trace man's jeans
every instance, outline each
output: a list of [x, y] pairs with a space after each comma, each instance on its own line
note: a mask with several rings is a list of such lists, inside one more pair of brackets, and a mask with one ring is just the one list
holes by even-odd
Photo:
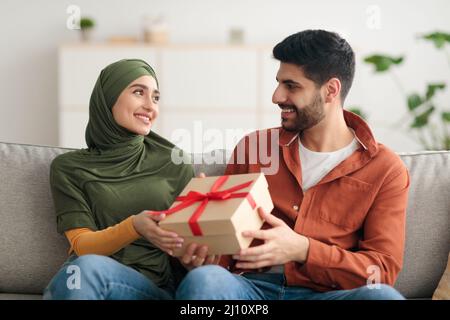
[[317, 292], [307, 288], [299, 287], [285, 286], [285, 278], [283, 274], [269, 273], [248, 273], [241, 275], [233, 274], [220, 266], [212, 265], [207, 265], [195, 269], [189, 272], [183, 280], [177, 290], [176, 298], [183, 300], [200, 300], [204, 299], [239, 300], [243, 299], [248, 300], [333, 300], [402, 300], [405, 298], [393, 288], [387, 285], [380, 284], [378, 288], [370, 288], [366, 286], [350, 290], [343, 290], [331, 291], [323, 293]]
[[165, 288], [160, 288], [146, 277], [137, 271], [120, 263], [109, 257], [97, 255], [84, 255], [79, 257], [75, 256], [71, 256], [64, 264], [60, 270], [53, 278], [47, 287], [44, 292], [44, 299], [49, 300], [64, 300], [68, 299], [85, 300], [139, 300], [170, 299], [174, 298], [175, 289], [172, 285]]

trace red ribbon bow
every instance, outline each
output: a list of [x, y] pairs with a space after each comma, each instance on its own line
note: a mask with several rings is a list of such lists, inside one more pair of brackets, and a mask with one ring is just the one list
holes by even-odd
[[196, 202], [202, 202], [191, 216], [188, 222], [191, 230], [194, 236], [202, 236], [203, 234], [198, 223], [199, 218], [203, 213], [209, 201], [221, 201], [233, 198], [246, 198], [253, 209], [256, 209], [256, 204], [253, 198], [249, 192], [235, 193], [233, 192], [249, 187], [254, 181], [250, 181], [221, 191], [216, 191], [228, 180], [229, 176], [220, 176], [215, 182], [211, 188], [210, 192], [204, 194], [196, 191], [189, 191], [186, 196], [178, 196], [175, 201], [181, 201], [181, 203], [167, 210], [159, 211], [150, 211], [149, 214], [163, 214], [170, 215], [192, 205]]

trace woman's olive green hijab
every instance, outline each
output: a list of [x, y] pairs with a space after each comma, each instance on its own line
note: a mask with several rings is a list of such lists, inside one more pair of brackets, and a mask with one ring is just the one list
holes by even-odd
[[121, 60], [111, 64], [102, 70], [98, 78], [91, 96], [89, 108], [89, 122], [87, 126], [85, 137], [88, 148], [103, 149], [114, 148], [131, 143], [141, 143], [143, 137], [133, 134], [118, 125], [115, 121], [112, 114], [112, 108], [120, 94], [128, 85], [139, 77], [147, 75], [152, 77], [157, 81], [156, 75], [153, 69], [145, 61], [136, 59], [131, 59], [127, 60]]

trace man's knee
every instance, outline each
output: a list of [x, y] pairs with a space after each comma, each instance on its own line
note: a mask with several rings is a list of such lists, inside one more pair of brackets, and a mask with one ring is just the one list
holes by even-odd
[[211, 286], [215, 284], [220, 284], [221, 280], [225, 278], [232, 277], [231, 273], [222, 267], [215, 265], [206, 265], [194, 269], [188, 273], [183, 281], [185, 283], [191, 283], [197, 285], [206, 285]]
[[230, 282], [234, 281], [233, 275], [227, 270], [222, 267], [215, 265], [206, 265], [194, 269], [187, 274], [181, 283], [177, 291], [177, 298], [180, 299], [192, 299], [190, 298], [200, 299], [208, 297], [213, 298], [216, 294], [220, 294]]

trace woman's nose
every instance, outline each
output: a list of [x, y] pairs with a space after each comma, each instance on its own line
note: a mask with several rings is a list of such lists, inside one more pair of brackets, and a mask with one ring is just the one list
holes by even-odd
[[148, 97], [145, 101], [144, 108], [150, 111], [155, 109], [156, 104], [153, 99], [152, 97]]

